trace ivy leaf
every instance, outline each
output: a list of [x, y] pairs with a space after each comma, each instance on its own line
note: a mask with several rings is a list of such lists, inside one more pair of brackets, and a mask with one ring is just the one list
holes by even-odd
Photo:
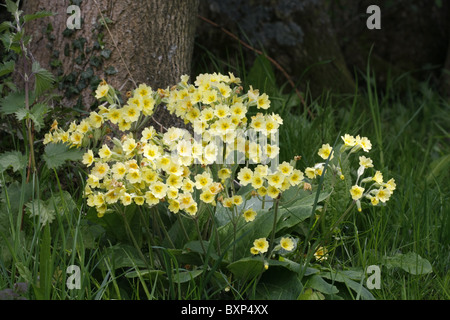
[[46, 69], [42, 68], [38, 62], [34, 62], [32, 66], [32, 72], [34, 73], [35, 77], [35, 92], [36, 96], [39, 96], [46, 91], [52, 87], [55, 80], [54, 75]]
[[81, 159], [83, 154], [82, 150], [76, 149], [70, 149], [67, 144], [59, 143], [55, 143], [57, 144], [51, 143], [53, 144], [48, 144], [45, 148], [43, 157], [49, 169], [56, 169], [63, 165], [67, 161], [76, 161]]

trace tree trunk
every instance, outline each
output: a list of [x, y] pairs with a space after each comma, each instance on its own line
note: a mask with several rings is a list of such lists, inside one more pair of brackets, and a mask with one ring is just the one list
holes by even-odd
[[[134, 88], [141, 83], [145, 83], [155, 89], [173, 85], [179, 81], [181, 75], [190, 73], [192, 55], [198, 6], [198, 0], [173, 0], [169, 1], [149, 0], [140, 1], [128, 0], [55, 1], [49, 0], [24, 0], [23, 9], [27, 14], [43, 10], [55, 12], [56, 16], [31, 21], [27, 28], [28, 32], [32, 33], [33, 39], [31, 50], [36, 60], [59, 76], [59, 90], [64, 96], [63, 103], [68, 106], [78, 105], [87, 109], [95, 103], [93, 92], [102, 78], [123, 93]], [[67, 9], [71, 3], [77, 3], [81, 11], [81, 28], [69, 30], [66, 23], [73, 12], [67, 13]], [[171, 121], [166, 112], [156, 115], [164, 125], [169, 125]]]

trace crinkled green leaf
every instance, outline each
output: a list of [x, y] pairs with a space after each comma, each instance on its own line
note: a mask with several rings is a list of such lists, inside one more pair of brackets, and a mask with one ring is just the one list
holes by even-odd
[[7, 152], [0, 154], [0, 172], [2, 172], [10, 167], [12, 167], [13, 171], [15, 172], [22, 169], [26, 166], [27, 162], [26, 158], [21, 152], [17, 151], [9, 151], [11, 152]]
[[54, 75], [49, 71], [41, 67], [39, 63], [38, 62], [34, 62], [32, 66], [32, 70], [35, 76], [35, 92], [36, 96], [39, 96], [46, 91], [52, 87], [55, 80]]
[[70, 149], [67, 144], [59, 143], [51, 143], [46, 146], [44, 152], [43, 158], [47, 165], [51, 169], [56, 169], [61, 166], [67, 161], [77, 161], [81, 159], [83, 155], [83, 151], [76, 149]]
[[14, 71], [15, 63], [15, 61], [11, 60], [0, 64], [0, 77], [8, 74]]
[[23, 16], [24, 22], [32, 21], [33, 20], [38, 19], [55, 15], [53, 12], [45, 11], [40, 11], [33, 14], [31, 14], [25, 15]]

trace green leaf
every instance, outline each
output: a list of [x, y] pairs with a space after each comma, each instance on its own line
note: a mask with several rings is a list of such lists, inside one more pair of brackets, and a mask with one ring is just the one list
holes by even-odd
[[332, 285], [327, 282], [321, 277], [317, 275], [313, 275], [308, 281], [306, 285], [307, 286], [311, 288], [321, 292], [325, 294], [337, 294], [339, 291], [336, 286]]
[[45, 161], [49, 169], [56, 169], [63, 165], [67, 161], [77, 161], [81, 159], [83, 155], [82, 151], [78, 149], [70, 149], [67, 144], [59, 143], [56, 144], [52, 143], [46, 146], [44, 152], [43, 158]]
[[280, 271], [279, 268], [275, 268], [269, 267], [268, 271], [265, 271], [257, 285], [256, 294], [257, 294], [256, 299], [281, 300], [295, 300], [300, 294], [302, 292], [303, 286], [296, 273], [286, 270]]
[[243, 281], [247, 281], [251, 280], [263, 272], [264, 268], [264, 263], [261, 258], [256, 258], [250, 257], [252, 258], [244, 258], [232, 263], [227, 266], [227, 269], [231, 271], [236, 278], [237, 279]]
[[48, 107], [46, 104], [38, 103], [33, 106], [31, 110], [31, 118], [33, 121], [35, 126], [35, 130], [38, 132], [41, 130], [44, 125], [44, 117], [48, 111]]
[[[373, 300], [375, 299], [371, 292], [363, 286], [363, 281], [365, 276], [363, 272], [351, 270], [337, 271], [332, 270], [329, 272], [321, 273], [320, 276], [327, 279], [331, 280], [333, 282], [341, 282], [345, 284], [347, 288], [352, 290], [364, 300]], [[353, 280], [359, 281], [357, 282]]]
[[38, 62], [34, 62], [32, 66], [32, 72], [34, 73], [35, 77], [35, 92], [36, 96], [40, 96], [43, 93], [51, 88], [52, 88], [53, 84], [55, 80], [54, 75], [46, 69], [42, 68]]
[[13, 114], [19, 110], [23, 108], [25, 108], [25, 94], [22, 92], [17, 91], [11, 93], [0, 100], [0, 112], [6, 115]]
[[0, 77], [8, 74], [14, 71], [15, 63], [15, 61], [11, 60], [9, 61], [7, 61], [1, 64], [0, 65]]
[[55, 13], [47, 11], [40, 11], [33, 14], [25, 15], [23, 16], [24, 22], [32, 21], [33, 20], [46, 17], [53, 16], [55, 15]]
[[15, 2], [10, 0], [5, 0], [7, 11], [13, 14], [15, 14], [18, 10], [19, 1]]
[[413, 252], [409, 252], [405, 254], [399, 253], [391, 257], [384, 257], [383, 263], [386, 267], [391, 268], [395, 267], [400, 268], [411, 274], [416, 275], [420, 275], [427, 274], [432, 272], [432, 267], [429, 261], [423, 258], [419, 255]]
[[203, 270], [199, 269], [201, 270], [184, 271], [176, 273], [173, 276], [173, 281], [178, 284], [179, 283], [184, 283], [190, 281], [203, 273]]
[[130, 245], [124, 244], [117, 244], [106, 249], [102, 261], [99, 266], [101, 270], [117, 269], [127, 267], [145, 267], [148, 265], [141, 258], [140, 254], [135, 247]]
[[325, 296], [320, 292], [317, 292], [315, 291], [311, 288], [307, 288], [298, 298], [298, 300], [325, 300]]
[[28, 213], [29, 213], [30, 217], [38, 216], [39, 217], [39, 221], [42, 226], [44, 226], [51, 223], [55, 218], [55, 210], [48, 207], [46, 202], [40, 199], [34, 199], [34, 200], [26, 204], [26, 208]]
[[15, 172], [20, 170], [24, 168], [27, 164], [27, 160], [26, 158], [21, 152], [17, 151], [9, 151], [11, 152], [7, 152], [0, 154], [0, 173], [4, 171], [10, 167], [12, 167], [13, 171]]

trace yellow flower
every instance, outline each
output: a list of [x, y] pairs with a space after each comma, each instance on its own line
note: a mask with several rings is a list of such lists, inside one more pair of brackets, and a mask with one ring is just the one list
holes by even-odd
[[268, 240], [267, 242], [266, 238], [258, 238], [260, 239], [256, 239], [253, 243], [255, 249], [260, 253], [264, 253], [268, 251], [269, 245]]
[[277, 171], [276, 173], [270, 175], [269, 174], [267, 178], [269, 186], [271, 186], [277, 188], [281, 188], [283, 182], [285, 177], [284, 176], [281, 172]]
[[267, 195], [272, 198], [275, 199], [278, 197], [280, 192], [279, 189], [273, 186], [269, 185], [269, 187], [267, 189]]
[[293, 167], [287, 162], [285, 161], [278, 166], [278, 171], [282, 173], [285, 176], [290, 176], [293, 170]]
[[304, 179], [304, 175], [303, 172], [297, 169], [294, 169], [289, 177], [289, 182], [292, 186], [296, 186], [297, 185]]
[[178, 213], [180, 209], [180, 205], [179, 201], [178, 201], [174, 199], [171, 199], [167, 202], [169, 202], [169, 206], [168, 208], [171, 212], [176, 213]]
[[139, 119], [140, 113], [138, 106], [135, 104], [130, 104], [123, 107], [122, 114], [123, 119], [130, 123], [135, 122]]
[[208, 187], [213, 181], [213, 180], [208, 172], [205, 172], [201, 174], [197, 174], [195, 177], [195, 187], [198, 189], [202, 189]]
[[269, 98], [267, 94], [264, 93], [258, 97], [257, 100], [257, 108], [260, 109], [268, 109], [270, 106], [270, 102]]
[[148, 159], [150, 160], [154, 160], [161, 156], [158, 146], [152, 144], [148, 144], [144, 146], [143, 151], [143, 156]]
[[341, 136], [341, 138], [344, 142], [345, 146], [351, 147], [355, 146], [356, 142], [355, 138], [352, 136], [348, 134], [343, 135], [345, 136]]
[[145, 194], [145, 200], [148, 205], [151, 206], [155, 205], [159, 203], [160, 199], [155, 197], [151, 191], [147, 191]]
[[259, 174], [258, 173], [254, 173], [252, 179], [251, 183], [253, 188], [258, 189], [263, 186], [264, 181], [263, 177]]
[[193, 203], [188, 207], [184, 209], [186, 212], [192, 216], [196, 214], [197, 212], [197, 203], [195, 202]]
[[100, 84], [96, 90], [96, 96], [95, 94], [96, 99], [100, 99], [106, 96], [107, 96], [109, 89], [109, 85], [105, 84]]
[[94, 167], [91, 173], [99, 179], [103, 179], [108, 172], [109, 170], [109, 165], [106, 163], [97, 162]]
[[105, 144], [105, 146], [104, 144], [100, 150], [99, 149], [99, 154], [100, 158], [108, 160], [106, 159], [109, 159], [111, 157], [112, 153], [109, 147]]
[[91, 166], [94, 160], [93, 150], [88, 150], [83, 156], [82, 163], [89, 167], [90, 166]]
[[206, 203], [212, 203], [214, 201], [215, 195], [211, 192], [209, 190], [204, 190], [200, 196], [200, 200], [201, 200]]
[[331, 146], [328, 144], [323, 144], [321, 148], [319, 149], [318, 154], [321, 158], [327, 160], [331, 153], [330, 161], [335, 156], [333, 155]]
[[149, 188], [152, 193], [156, 198], [161, 199], [165, 197], [168, 188], [167, 185], [159, 181], [153, 183]]
[[366, 156], [360, 156], [359, 158], [359, 162], [360, 166], [364, 166], [362, 167], [367, 168], [373, 167], [373, 161], [369, 158], [364, 157]]
[[146, 199], [142, 196], [135, 196], [133, 199], [136, 204], [140, 206], [144, 204], [145, 200]]
[[267, 188], [263, 186], [257, 189], [257, 193], [262, 197], [264, 197], [267, 193]]
[[126, 155], [130, 155], [135, 149], [137, 146], [137, 145], [136, 141], [132, 138], [128, 138], [123, 144], [123, 151], [124, 151]]
[[227, 168], [223, 168], [218, 171], [218, 177], [223, 181], [230, 177], [231, 175], [231, 170]]
[[89, 124], [94, 128], [100, 128], [103, 123], [103, 117], [96, 112], [91, 112], [91, 113], [89, 117]]
[[257, 213], [254, 210], [250, 208], [250, 209], [245, 210], [243, 214], [245, 221], [248, 222], [253, 221], [256, 217]]
[[280, 239], [280, 244], [283, 249], [287, 251], [292, 251], [294, 249], [295, 245], [295, 244], [292, 238], [288, 237], [284, 237]]
[[173, 174], [170, 174], [168, 178], [166, 180], [166, 184], [170, 187], [177, 189], [178, 189], [182, 186], [183, 182], [183, 180], [181, 176]]
[[351, 188], [350, 192], [353, 200], [359, 200], [363, 195], [363, 193], [365, 189], [356, 185], [355, 185]]
[[153, 126], [145, 128], [142, 132], [142, 136], [141, 141], [144, 142], [145, 142], [152, 139], [156, 134], [156, 131]]
[[141, 175], [139, 170], [135, 169], [130, 169], [128, 173], [126, 177], [126, 178], [129, 182], [133, 184], [142, 182], [141, 181]]
[[315, 256], [316, 260], [321, 261], [326, 260], [328, 258], [327, 249], [323, 247], [319, 247], [314, 254], [314, 258]]
[[131, 204], [132, 202], [132, 198], [131, 194], [130, 194], [126, 192], [124, 192], [121, 196], [120, 198], [121, 202], [124, 206], [127, 206]]
[[381, 185], [383, 184], [383, 176], [381, 172], [380, 171], [376, 171], [375, 175], [372, 178], [372, 180]]
[[386, 189], [382, 187], [380, 189], [376, 190], [375, 195], [376, 199], [384, 203], [389, 200], [389, 199], [391, 195], [391, 191], [388, 189]]
[[389, 191], [393, 192], [396, 188], [395, 180], [392, 178], [384, 184], [384, 188], [385, 186]]
[[241, 169], [237, 176], [238, 179], [243, 186], [245, 186], [250, 183], [252, 182], [253, 173], [252, 170], [246, 167]]
[[70, 139], [73, 145], [81, 145], [82, 141], [82, 140], [84, 136], [82, 133], [78, 132], [74, 132], [71, 136]]
[[231, 199], [233, 204], [237, 206], [242, 204], [243, 200], [241, 196], [239, 195], [234, 195]]

